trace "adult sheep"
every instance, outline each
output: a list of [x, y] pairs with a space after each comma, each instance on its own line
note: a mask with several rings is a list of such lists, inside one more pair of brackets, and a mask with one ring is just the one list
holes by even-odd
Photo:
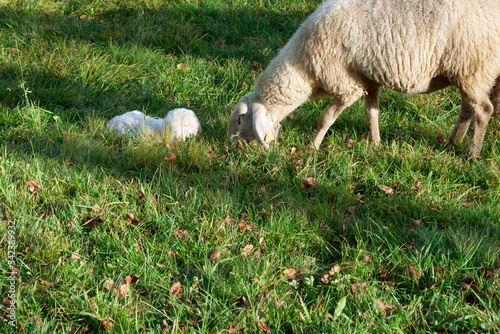
[[[492, 114], [500, 119], [500, 90], [498, 82], [494, 88], [495, 79], [500, 83], [500, 0], [327, 0], [310, 15], [255, 83], [253, 92], [241, 98], [230, 117], [228, 129], [229, 141], [257, 139], [267, 150], [272, 141], [277, 140], [281, 120], [304, 102], [323, 96], [333, 97], [332, 101], [321, 116], [318, 128], [312, 142], [315, 148], [319, 147], [328, 129], [344, 109], [366, 94], [365, 109], [370, 128], [369, 141], [377, 145], [380, 141], [378, 121], [378, 105], [379, 87], [384, 86], [396, 91], [415, 94], [432, 92], [451, 85], [457, 86], [461, 93], [461, 107], [458, 119], [448, 139], [452, 142], [460, 142], [474, 118], [474, 132], [466, 152], [465, 157], [479, 156], [488, 122]], [[487, 97], [490, 92], [492, 101]]]

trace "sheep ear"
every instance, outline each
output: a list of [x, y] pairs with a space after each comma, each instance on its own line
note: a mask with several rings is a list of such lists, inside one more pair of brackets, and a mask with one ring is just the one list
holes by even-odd
[[267, 115], [267, 111], [265, 107], [261, 104], [254, 103], [252, 107], [253, 109], [253, 126], [255, 137], [264, 147], [267, 150], [269, 150], [269, 143], [276, 142], [279, 132], [279, 125], [275, 128], [272, 121], [271, 117]]
[[240, 100], [230, 116], [228, 124], [228, 142], [233, 143], [237, 141], [237, 132], [240, 131], [240, 118], [248, 112], [248, 105], [245, 98], [240, 99]]

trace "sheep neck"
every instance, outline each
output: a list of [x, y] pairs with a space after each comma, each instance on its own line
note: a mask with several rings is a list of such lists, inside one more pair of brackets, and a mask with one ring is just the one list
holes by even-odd
[[257, 80], [254, 87], [254, 91], [260, 99], [267, 107], [268, 113], [272, 115], [275, 124], [279, 123], [284, 118], [300, 105], [309, 99], [312, 93], [312, 88], [307, 75], [300, 66], [295, 66], [294, 62], [290, 61], [290, 57], [282, 61], [272, 61], [268, 68], [262, 74]]

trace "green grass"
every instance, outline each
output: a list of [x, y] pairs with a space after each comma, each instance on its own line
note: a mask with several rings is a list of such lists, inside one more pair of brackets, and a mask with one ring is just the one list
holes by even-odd
[[[368, 130], [361, 100], [344, 113], [328, 133], [319, 152], [305, 153], [327, 99], [300, 106], [294, 118], [284, 120], [280, 144], [267, 153], [254, 143], [244, 148], [230, 147], [226, 141], [227, 122], [233, 106], [251, 87], [262, 70], [251, 67], [255, 61], [265, 67], [319, 1], [289, 0], [272, 1], [40, 0], [0, 1], [0, 205], [2, 245], [0, 290], [2, 298], [0, 332], [15, 331], [5, 321], [9, 282], [7, 221], [16, 221], [17, 311], [15, 332], [38, 333], [156, 333], [238, 333], [265, 332], [263, 322], [271, 333], [428, 333], [500, 332], [500, 204], [500, 125], [491, 120], [481, 158], [463, 162], [466, 144], [444, 147], [438, 135], [448, 136], [458, 114], [460, 94], [452, 88], [431, 95], [409, 96], [384, 90], [381, 96], [381, 147], [371, 147], [366, 141]], [[116, 138], [105, 130], [110, 117], [136, 109], [158, 118], [177, 106], [194, 109], [204, 128], [200, 137], [167, 148], [164, 140]], [[117, 292], [130, 274], [141, 278], [124, 297]], [[29, 191], [29, 180], [42, 186], [39, 192]], [[395, 193], [387, 196], [380, 186], [393, 186]], [[469, 289], [462, 280], [468, 276], [474, 277]], [[317, 182], [309, 187], [303, 182], [311, 176]], [[357, 141], [353, 149], [346, 146], [348, 138]], [[164, 157], [172, 153], [177, 159], [165, 162]], [[183, 291], [170, 290], [179, 281]], [[341, 271], [327, 274], [337, 265]]]

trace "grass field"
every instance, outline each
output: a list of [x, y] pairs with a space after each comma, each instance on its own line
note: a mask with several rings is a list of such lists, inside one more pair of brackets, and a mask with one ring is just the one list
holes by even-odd
[[[328, 98], [305, 104], [284, 121], [279, 144], [268, 153], [254, 143], [242, 148], [226, 144], [227, 118], [240, 97], [251, 91], [256, 78], [320, 0], [230, 1], [206, 0], [0, 0], [0, 203], [1, 231], [0, 333], [374, 333], [494, 333], [500, 331], [500, 123], [490, 121], [481, 159], [462, 161], [467, 143], [445, 147], [444, 142], [458, 115], [460, 95], [452, 88], [429, 95], [409, 96], [383, 90], [381, 97], [381, 147], [371, 147], [366, 140], [368, 132], [362, 100], [344, 112], [328, 133], [319, 152], [306, 153], [305, 146], [310, 142]], [[162, 117], [175, 106], [193, 109], [201, 121], [203, 134], [180, 145], [161, 140], [117, 138], [105, 130], [109, 118], [137, 108], [154, 117]], [[15, 328], [8, 323], [10, 301], [15, 301]], [[15, 260], [11, 252], [11, 226], [15, 226]], [[12, 288], [16, 298], [8, 298]]]

